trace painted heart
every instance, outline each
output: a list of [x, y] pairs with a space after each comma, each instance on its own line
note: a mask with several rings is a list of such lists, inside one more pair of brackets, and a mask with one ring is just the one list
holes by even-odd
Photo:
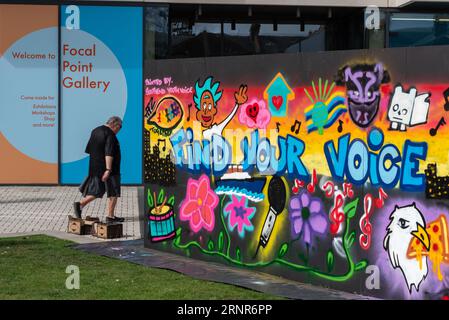
[[259, 112], [259, 107], [258, 103], [254, 103], [253, 105], [248, 105], [247, 109], [246, 107], [246, 112], [247, 116], [251, 118], [252, 120], [256, 122], [257, 116]]
[[283, 103], [283, 97], [281, 96], [273, 96], [272, 98], [272, 102], [276, 109], [279, 110]]

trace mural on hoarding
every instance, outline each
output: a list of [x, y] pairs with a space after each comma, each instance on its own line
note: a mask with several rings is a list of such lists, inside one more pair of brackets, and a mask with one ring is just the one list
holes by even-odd
[[386, 61], [351, 61], [334, 67], [335, 82], [318, 75], [309, 81], [297, 82], [290, 72], [281, 71], [251, 80], [251, 74], [236, 79], [220, 78], [220, 70], [202, 76], [181, 74], [178, 79], [174, 76], [147, 79], [144, 114], [145, 139], [144, 148], [148, 227], [146, 244], [174, 252], [248, 268], [264, 270], [289, 277], [379, 297], [407, 299], [445, 299], [449, 290], [449, 242], [448, 227], [449, 203], [440, 200], [449, 199], [449, 149], [444, 147], [446, 130], [444, 116], [447, 107], [447, 84], [394, 83], [395, 75]]

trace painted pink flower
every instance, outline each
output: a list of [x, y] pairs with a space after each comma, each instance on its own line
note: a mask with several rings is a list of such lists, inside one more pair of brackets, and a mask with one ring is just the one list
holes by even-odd
[[232, 201], [227, 204], [224, 208], [224, 216], [227, 217], [229, 216], [228, 222], [230, 230], [233, 231], [237, 225], [239, 235], [243, 238], [245, 233], [245, 230], [250, 232], [254, 230], [254, 226], [251, 222], [251, 220], [255, 214], [256, 208], [247, 206], [248, 200], [244, 195], [240, 200], [236, 195], [232, 195]]
[[254, 128], [265, 129], [271, 119], [271, 115], [266, 105], [264, 100], [254, 99], [249, 103], [240, 107], [240, 111], [238, 117], [240, 122], [250, 128]]
[[200, 231], [203, 228], [209, 231], [213, 231], [215, 223], [215, 218], [214, 211], [219, 201], [218, 197], [211, 188], [209, 177], [203, 174], [198, 180], [190, 178], [188, 179], [186, 196], [181, 204], [180, 211], [180, 220], [185, 221], [189, 221], [191, 230], [196, 233]]

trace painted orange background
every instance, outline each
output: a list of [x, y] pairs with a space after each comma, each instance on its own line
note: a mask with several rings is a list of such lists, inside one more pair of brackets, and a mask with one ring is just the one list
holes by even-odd
[[[57, 27], [58, 23], [58, 7], [49, 5], [0, 5], [0, 57], [15, 42], [27, 34], [43, 28], [53, 27]], [[4, 136], [0, 132], [0, 148], [1, 152], [0, 161], [0, 183], [5, 184], [54, 184], [58, 183], [58, 169], [57, 164], [52, 164], [33, 159], [19, 151], [6, 140]]]
[[[367, 134], [370, 128], [375, 127], [380, 128], [385, 136], [384, 145], [390, 143], [398, 147], [401, 152], [405, 141], [410, 140], [416, 142], [427, 142], [428, 146], [426, 161], [420, 161], [419, 173], [423, 173], [429, 163], [437, 163], [439, 176], [449, 175], [449, 153], [445, 146], [449, 129], [448, 125], [440, 127], [437, 136], [431, 137], [428, 130], [435, 127], [441, 117], [445, 114], [444, 105], [445, 101], [442, 93], [449, 85], [448, 83], [430, 84], [416, 82], [418, 83], [402, 83], [404, 91], [409, 91], [411, 87], [416, 87], [418, 94], [431, 93], [428, 121], [424, 124], [408, 128], [406, 132], [388, 130], [390, 123], [387, 116], [390, 99], [394, 92], [394, 85], [390, 83], [381, 86], [381, 98], [378, 113], [370, 126], [366, 129], [357, 127], [351, 120], [348, 111], [339, 117], [343, 122], [343, 129], [341, 133], [337, 131], [338, 121], [329, 128], [324, 130], [323, 135], [319, 135], [317, 131], [307, 133], [304, 109], [311, 104], [304, 91], [313, 92], [312, 87], [301, 87], [293, 83], [289, 83], [295, 93], [295, 98], [288, 103], [287, 117], [272, 117], [266, 129], [266, 134], [270, 137], [271, 133], [276, 133], [276, 122], [280, 123], [279, 134], [284, 137], [288, 134], [294, 135], [305, 142], [306, 148], [301, 160], [311, 173], [314, 168], [320, 174], [331, 176], [324, 152], [324, 142], [331, 140], [337, 145], [339, 137], [347, 133], [351, 133], [351, 141], [357, 138], [367, 142]], [[218, 124], [229, 114], [235, 104], [234, 95], [238, 87], [233, 88], [222, 86], [218, 89], [223, 91], [223, 95], [217, 104], [218, 112], [215, 120]], [[238, 129], [242, 129], [246, 137], [250, 138], [250, 133], [256, 128], [250, 129], [238, 121], [239, 110], [224, 131], [223, 136], [232, 142], [232, 134]], [[177, 128], [193, 128], [195, 139], [200, 140], [202, 129], [200, 123], [195, 119], [196, 109], [193, 105], [190, 110], [191, 114], [191, 121], [184, 120]], [[250, 83], [248, 87], [248, 102], [253, 99], [264, 100], [263, 96], [264, 86], [254, 85]], [[193, 103], [193, 95], [172, 95], [179, 99], [187, 116], [188, 112], [187, 104]], [[241, 160], [243, 156], [240, 146], [240, 140], [232, 143], [234, 152], [233, 159]], [[296, 119], [302, 123], [299, 134], [293, 134], [290, 129]], [[340, 91], [346, 96], [346, 87], [338, 86], [333, 89], [333, 92]], [[148, 95], [145, 98], [145, 105], [152, 96]], [[154, 95], [157, 102], [161, 96]], [[277, 141], [277, 137], [271, 137], [270, 140]], [[145, 127], [148, 131], [150, 126], [146, 123]], [[263, 135], [263, 130], [258, 129], [261, 135]]]

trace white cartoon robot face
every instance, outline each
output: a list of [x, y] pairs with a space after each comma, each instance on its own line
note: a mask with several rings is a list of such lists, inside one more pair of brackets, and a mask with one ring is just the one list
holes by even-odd
[[416, 95], [416, 89], [412, 88], [409, 93], [402, 91], [402, 87], [398, 85], [395, 90], [390, 106], [388, 113], [388, 119], [393, 122], [402, 123], [400, 124], [410, 125], [411, 115], [412, 115], [414, 102]]
[[409, 92], [404, 92], [402, 86], [396, 86], [388, 111], [388, 118], [391, 122], [394, 130], [400, 123], [401, 130], [405, 130], [405, 126], [414, 126], [428, 122], [427, 121], [430, 103], [428, 99], [430, 95], [429, 93], [424, 93], [417, 96], [417, 91], [415, 88], [411, 88]]

